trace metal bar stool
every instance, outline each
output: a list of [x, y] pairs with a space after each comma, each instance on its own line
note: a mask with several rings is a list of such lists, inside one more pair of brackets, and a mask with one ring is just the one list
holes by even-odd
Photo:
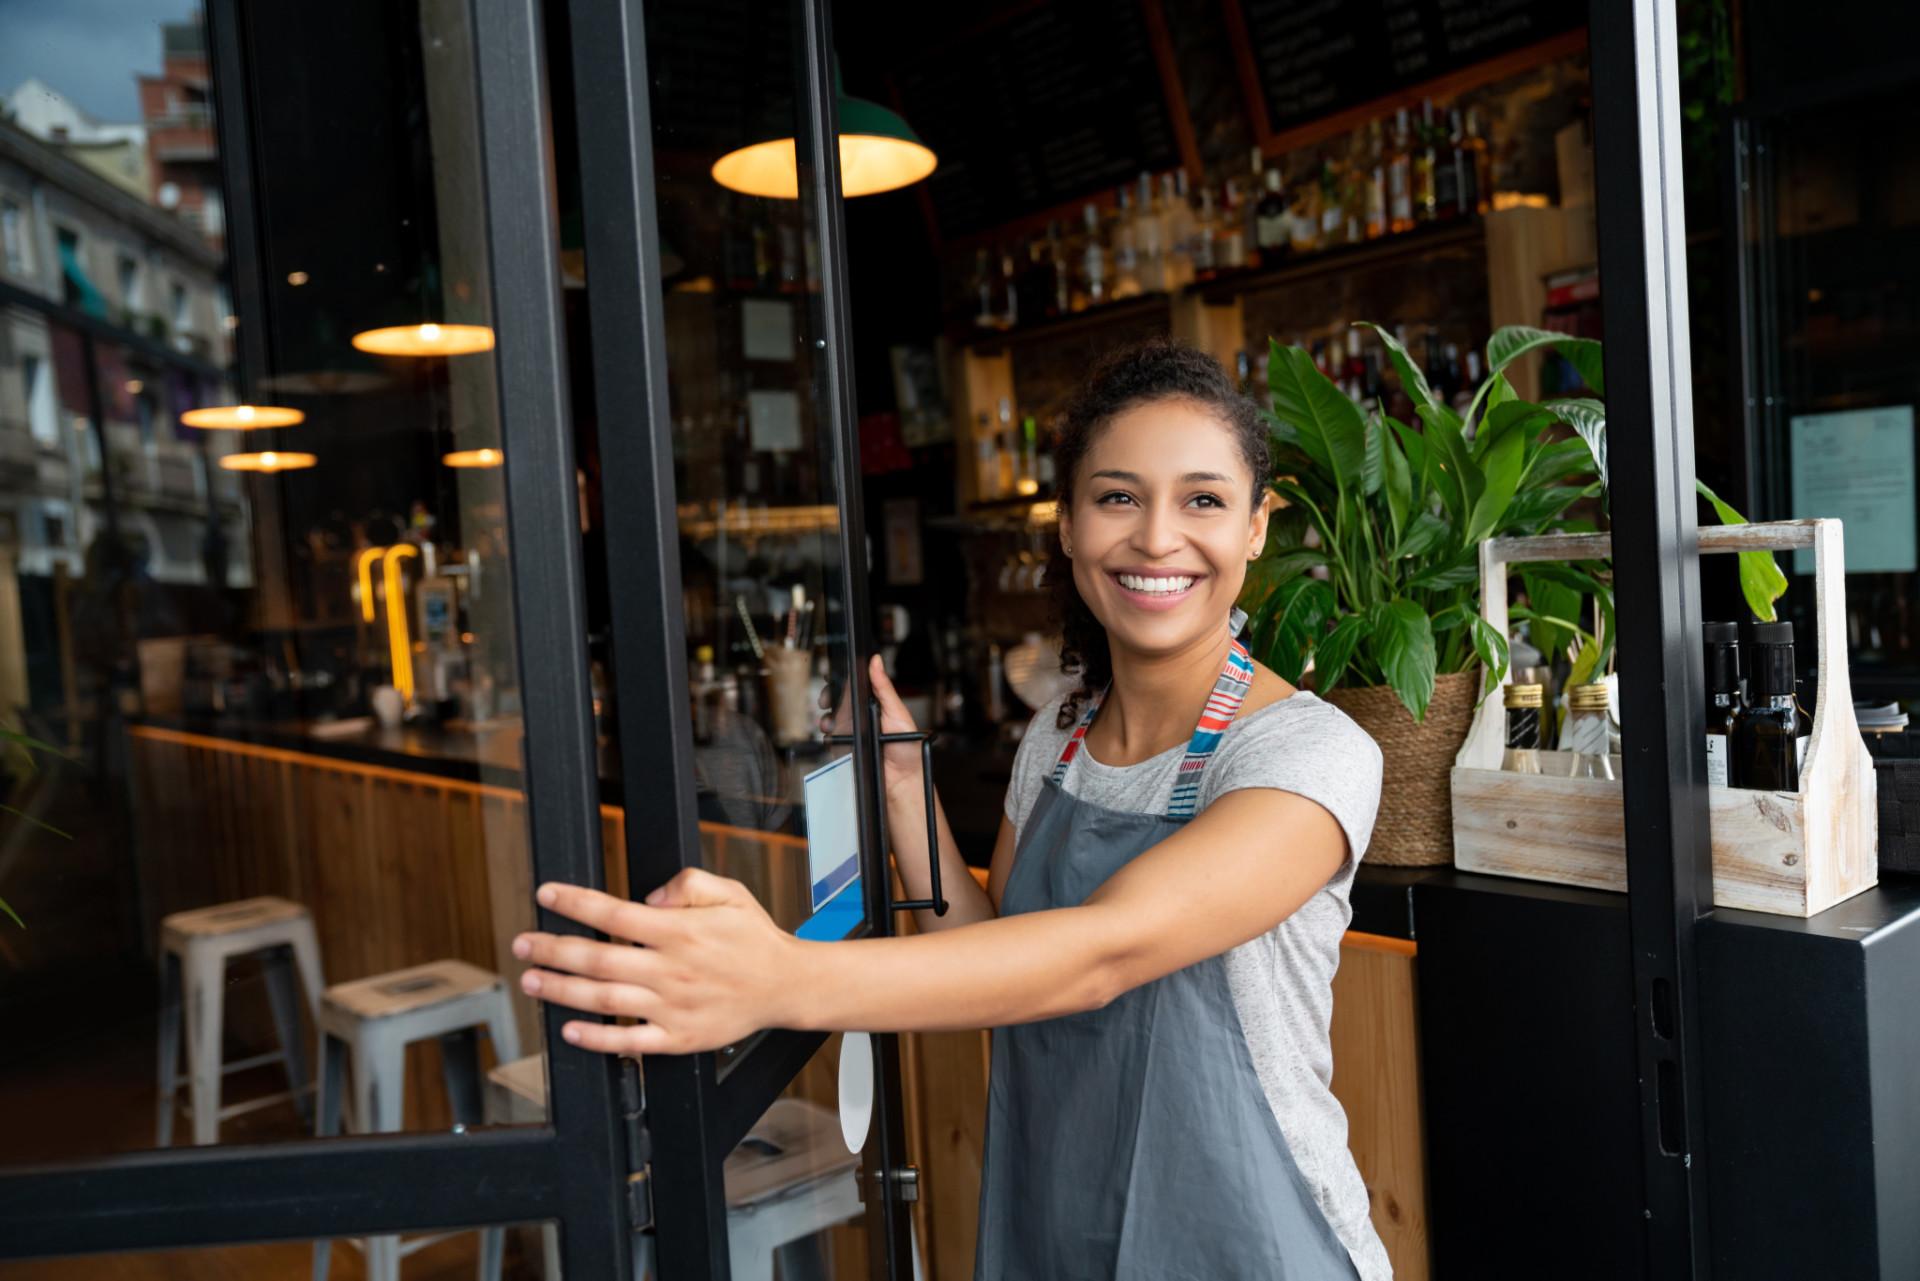
[[[316, 1134], [327, 1138], [340, 1132], [343, 1106], [355, 1130], [361, 1133], [395, 1132], [402, 1129], [406, 1050], [414, 1042], [437, 1037], [441, 1044], [445, 1084], [457, 1123], [476, 1126], [483, 1119], [477, 1031], [486, 1028], [499, 1062], [519, 1058], [518, 1034], [509, 993], [499, 975], [451, 958], [329, 987], [320, 1000], [321, 1045]], [[411, 1239], [403, 1244], [397, 1235], [350, 1239], [364, 1250], [368, 1281], [398, 1281], [400, 1259], [440, 1239], [446, 1234]], [[324, 1281], [330, 1261], [331, 1240], [314, 1243], [314, 1281]], [[352, 1095], [347, 1099], [345, 1078], [351, 1071]]]
[[[215, 1144], [221, 1121], [292, 1099], [305, 1123], [312, 1123], [311, 1084], [307, 1078], [308, 1053], [299, 1008], [303, 1001], [316, 1024], [323, 978], [312, 916], [304, 906], [278, 897], [265, 896], [171, 914], [163, 919], [158, 1060], [157, 1147], [171, 1146], [181, 1073], [180, 1065], [183, 1013], [187, 1046], [187, 1079], [195, 1145]], [[260, 953], [279, 1047], [276, 1051], [232, 1062], [222, 1062], [226, 966], [233, 958]], [[223, 1077], [276, 1060], [284, 1065], [289, 1090], [223, 1106], [221, 1099]]]
[[[772, 1281], [777, 1257], [781, 1281], [825, 1281], [828, 1274], [818, 1235], [827, 1229], [865, 1215], [857, 1186], [859, 1155], [846, 1150], [834, 1111], [799, 1098], [780, 1098], [725, 1160], [724, 1177], [728, 1204], [729, 1249], [735, 1281]], [[547, 1119], [545, 1055], [535, 1055], [496, 1067], [489, 1075], [489, 1123], [536, 1124]], [[501, 1281], [504, 1256], [505, 1227], [484, 1228], [478, 1281]], [[654, 1281], [652, 1237], [643, 1235], [635, 1244], [635, 1281]], [[559, 1281], [557, 1237], [551, 1225], [541, 1230], [546, 1281]], [[916, 1231], [913, 1243], [915, 1281], [923, 1276]]]

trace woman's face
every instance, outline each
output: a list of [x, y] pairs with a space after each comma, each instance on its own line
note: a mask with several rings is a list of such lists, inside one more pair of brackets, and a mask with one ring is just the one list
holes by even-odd
[[1242, 589], [1247, 564], [1264, 546], [1267, 518], [1264, 502], [1254, 511], [1251, 496], [1255, 483], [1229, 428], [1199, 403], [1176, 397], [1138, 405], [1115, 417], [1095, 438], [1074, 476], [1072, 506], [1061, 514], [1061, 538], [1071, 553], [1075, 585], [1116, 646], [1144, 654], [1170, 653], [1215, 634]]

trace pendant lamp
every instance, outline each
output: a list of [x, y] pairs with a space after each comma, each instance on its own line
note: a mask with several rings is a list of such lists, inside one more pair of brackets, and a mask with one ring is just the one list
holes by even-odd
[[254, 453], [239, 453], [226, 455], [219, 458], [219, 466], [224, 470], [270, 473], [310, 468], [316, 465], [317, 459], [313, 453], [277, 451], [265, 451]]
[[[849, 198], [894, 190], [922, 180], [936, 170], [937, 158], [899, 114], [872, 101], [846, 95], [836, 64], [835, 77], [842, 196]], [[780, 199], [798, 199], [796, 140], [790, 135], [754, 143], [725, 154], [712, 166], [711, 175], [720, 185], [748, 195]]]
[[276, 428], [296, 425], [304, 421], [306, 415], [300, 410], [282, 406], [239, 404], [198, 408], [182, 412], [180, 422], [185, 426], [213, 430], [250, 430]]
[[443, 456], [442, 461], [445, 466], [458, 469], [481, 469], [503, 466], [504, 458], [502, 452], [492, 447], [449, 452]]

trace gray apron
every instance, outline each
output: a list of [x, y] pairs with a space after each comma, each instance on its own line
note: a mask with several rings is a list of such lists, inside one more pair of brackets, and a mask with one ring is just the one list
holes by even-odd
[[[1221, 957], [1213, 957], [1130, 991], [1103, 1009], [994, 1030], [975, 1280], [988, 1281], [1136, 1278], [1140, 1281], [1356, 1281], [1358, 1272], [1295, 1165], [1251, 1061]], [[1190, 744], [1167, 815], [1123, 812], [1077, 800], [1061, 784], [1100, 703], [1092, 699], [1024, 826], [1000, 915], [1076, 906], [1136, 856], [1177, 832], [1194, 815], [1201, 774], [1251, 682], [1252, 663], [1237, 641]]]

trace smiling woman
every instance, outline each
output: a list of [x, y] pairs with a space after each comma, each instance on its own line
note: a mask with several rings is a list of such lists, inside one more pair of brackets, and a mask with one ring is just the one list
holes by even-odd
[[[1267, 443], [1254, 409], [1207, 356], [1157, 341], [1104, 360], [1070, 408], [1058, 448], [1061, 503], [1053, 582], [1077, 688], [1036, 712], [1016, 756], [986, 890], [971, 880], [936, 796], [937, 856], [953, 902], [944, 917], [920, 912], [918, 935], [820, 944], [784, 932], [740, 883], [691, 869], [635, 905], [574, 886], [543, 886], [540, 902], [619, 941], [530, 932], [516, 942], [529, 994], [579, 1010], [641, 1019], [630, 1026], [575, 1020], [564, 1032], [576, 1045], [621, 1054], [676, 1054], [726, 1045], [762, 1028], [898, 1031], [994, 1028], [976, 1277], [1201, 1275], [1384, 1279], [1390, 1273], [1331, 1088], [1330, 985], [1349, 912], [1348, 891], [1379, 805], [1380, 752], [1343, 714], [1255, 663], [1237, 639], [1236, 597], [1266, 535]], [[910, 896], [926, 898], [931, 878], [919, 753], [898, 741], [885, 749], [884, 782], [896, 869]], [[871, 672], [884, 735], [911, 735], [915, 723], [876, 658]]]

